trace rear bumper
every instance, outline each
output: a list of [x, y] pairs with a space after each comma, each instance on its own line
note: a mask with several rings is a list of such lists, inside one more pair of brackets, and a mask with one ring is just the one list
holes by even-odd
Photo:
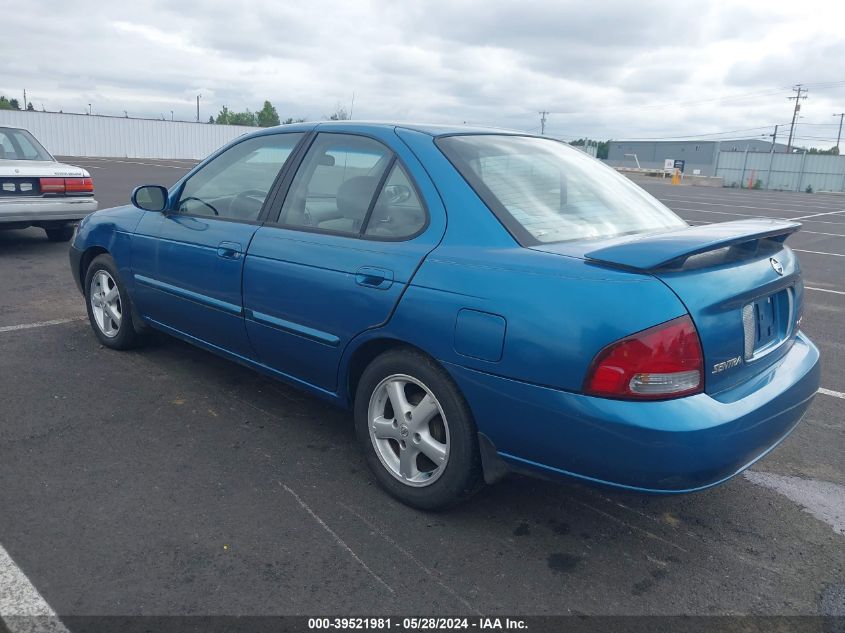
[[98, 209], [98, 202], [92, 197], [81, 197], [51, 198], [33, 197], [31, 198], [12, 198], [0, 199], [0, 225], [7, 223], [31, 223], [61, 221], [77, 221]]
[[618, 487], [653, 493], [693, 492], [722, 482], [750, 466], [781, 442], [798, 424], [820, 385], [819, 350], [800, 332], [788, 353], [764, 373], [735, 388], [713, 396], [705, 394], [658, 402], [634, 402], [592, 397], [508, 380], [453, 365], [447, 366], [468, 400], [480, 430], [494, 443], [499, 457], [513, 469], [551, 476], [567, 476]]

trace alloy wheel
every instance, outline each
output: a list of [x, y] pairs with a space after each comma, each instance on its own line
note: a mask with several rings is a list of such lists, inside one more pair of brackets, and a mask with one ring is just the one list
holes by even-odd
[[100, 269], [92, 277], [89, 293], [93, 316], [100, 331], [109, 338], [116, 337], [119, 331], [122, 318], [122, 305], [119, 290], [112, 276], [105, 270]]
[[368, 409], [369, 432], [372, 443], [383, 466], [397, 479], [407, 485], [417, 487], [429, 486], [442, 475], [448, 463], [449, 453], [449, 426], [442, 407], [432, 392], [419, 380], [405, 374], [396, 374], [387, 377], [378, 384], [371, 396]]

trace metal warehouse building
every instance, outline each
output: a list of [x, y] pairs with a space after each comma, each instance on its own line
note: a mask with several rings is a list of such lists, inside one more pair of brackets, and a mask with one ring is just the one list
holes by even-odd
[[[610, 141], [607, 163], [617, 167], [640, 167], [650, 169], [663, 169], [666, 160], [681, 160], [685, 161], [684, 174], [691, 175], [714, 176], [718, 165], [719, 151], [756, 152], [769, 153], [773, 147], [771, 142], [758, 139], [736, 139], [734, 140], [716, 140], [654, 141], [622, 140]], [[786, 145], [777, 143], [774, 150], [778, 153], [785, 153]]]

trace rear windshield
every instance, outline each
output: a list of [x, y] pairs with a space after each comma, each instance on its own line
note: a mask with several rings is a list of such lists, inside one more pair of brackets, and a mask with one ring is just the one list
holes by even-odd
[[43, 146], [26, 130], [13, 128], [4, 128], [0, 127], [0, 160], [4, 159], [11, 160], [27, 160], [52, 161], [53, 159]]
[[559, 141], [530, 137], [495, 135], [462, 135], [438, 138], [437, 145], [505, 226], [522, 245], [606, 237], [664, 230], [686, 226], [685, 222], [650, 195], [614, 170]]

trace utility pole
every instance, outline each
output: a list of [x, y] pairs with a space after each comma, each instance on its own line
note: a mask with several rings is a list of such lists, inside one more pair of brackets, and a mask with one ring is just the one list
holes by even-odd
[[27, 104], [26, 89], [23, 89], [23, 99], [24, 97], [23, 106], [23, 110], [26, 111], [27, 109]]
[[539, 113], [541, 117], [540, 119], [541, 129], [541, 135], [544, 135], [545, 131], [546, 117], [549, 113], [548, 111], [540, 111]]
[[197, 108], [196, 121], [199, 122], [200, 120], [200, 102], [201, 94], [198, 94], [196, 97]]
[[836, 146], [838, 155], [842, 153], [839, 150], [843, 124], [843, 117], [845, 117], [845, 113], [834, 113], [833, 116], [839, 116], [840, 120], [839, 129], [838, 133]]
[[[808, 98], [806, 94], [807, 90], [802, 88], [802, 84], [797, 84], [792, 90], [798, 94], [787, 99], [791, 100], [795, 100], [794, 110], [791, 124], [787, 149], [787, 153], [791, 153], [792, 149], [792, 143], [794, 131], [794, 127], [800, 108], [800, 100]], [[802, 90], [805, 93], [802, 97]]]
[[770, 160], [766, 180], [766, 189], [770, 189], [771, 176], [772, 170], [777, 136], [778, 130], [779, 125], [775, 125], [774, 131], [772, 135], [772, 144], [770, 154]]

